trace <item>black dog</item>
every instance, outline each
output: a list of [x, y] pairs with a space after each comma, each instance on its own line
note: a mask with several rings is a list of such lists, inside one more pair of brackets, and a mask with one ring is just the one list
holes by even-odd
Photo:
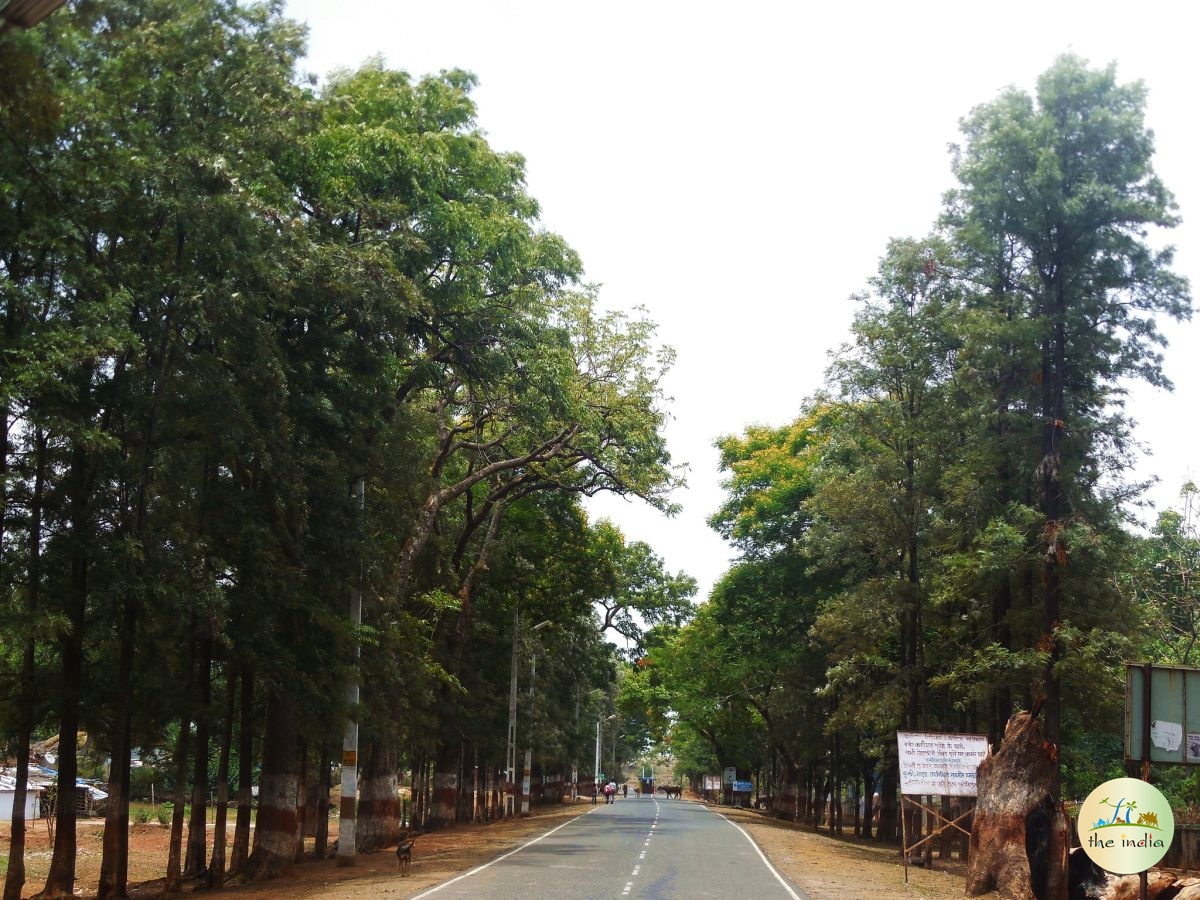
[[396, 851], [400, 872], [402, 876], [408, 876], [411, 864], [413, 846], [415, 842], [415, 837], [406, 833], [402, 833]]

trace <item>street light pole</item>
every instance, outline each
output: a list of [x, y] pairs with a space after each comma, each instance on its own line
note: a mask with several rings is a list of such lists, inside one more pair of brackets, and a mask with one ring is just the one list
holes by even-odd
[[[525, 753], [521, 795], [521, 816], [528, 816], [530, 811], [532, 747], [532, 729], [528, 729], [530, 735]], [[536, 676], [536, 652], [531, 652], [531, 673], [528, 693], [529, 697], [530, 718], [532, 718], [532, 708], [534, 688], [534, 680]], [[536, 632], [551, 624], [551, 620], [544, 620], [533, 627], [530, 632]]]
[[515, 759], [518, 663], [519, 645], [519, 610], [514, 608], [513, 640], [511, 666], [508, 731], [507, 739], [506, 760], [505, 817], [511, 817], [514, 813]]
[[595, 752], [594, 773], [593, 780], [594, 784], [593, 791], [593, 805], [597, 804], [597, 798], [599, 790], [599, 775], [600, 753], [600, 727], [601, 721], [598, 717], [596, 724], [595, 739]]
[[[359, 674], [357, 670], [347, 686], [347, 701], [349, 712], [344, 726], [341, 773], [341, 797], [339, 809], [339, 833], [336, 863], [338, 867], [354, 866], [358, 770], [358, 736]], [[360, 557], [358, 577], [350, 587], [350, 621], [356, 630], [361, 623], [363, 568], [361, 558], [362, 531], [365, 502], [365, 480], [360, 478], [355, 481], [352, 491], [352, 501], [356, 507], [359, 536], [358, 553]], [[356, 637], [355, 650], [355, 665], [357, 669], [361, 651]]]
[[[572, 762], [572, 801], [576, 800], [578, 796], [578, 760], [576, 756]], [[580, 712], [580, 699], [577, 686], [575, 716], [576, 729], [578, 727]], [[589, 699], [594, 696], [604, 695], [604, 690], [595, 688], [588, 691], [586, 697]], [[596, 766], [598, 770], [598, 760]]]
[[600, 789], [600, 772], [599, 772], [601, 748], [601, 722], [615, 719], [616, 715], [614, 714], [602, 719], [598, 718], [596, 726], [594, 779], [595, 786], [593, 796], [593, 803], [595, 803], [597, 795]]

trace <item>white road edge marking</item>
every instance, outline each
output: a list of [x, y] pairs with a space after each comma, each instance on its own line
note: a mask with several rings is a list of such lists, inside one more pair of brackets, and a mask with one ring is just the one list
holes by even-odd
[[[774, 876], [790, 897], [794, 900], [807, 900], [796, 893], [769, 861], [758, 845], [747, 831], [720, 813], [714, 813], [740, 832], [752, 846], [764, 864]], [[701, 808], [713, 811], [706, 806]]]
[[[561, 829], [581, 819], [583, 815], [572, 818], [528, 842], [488, 862], [450, 880], [437, 885], [422, 893], [414, 896], [411, 900], [420, 900], [431, 895], [452, 884], [470, 877], [537, 843]], [[590, 810], [582, 815], [590, 814], [595, 810]]]

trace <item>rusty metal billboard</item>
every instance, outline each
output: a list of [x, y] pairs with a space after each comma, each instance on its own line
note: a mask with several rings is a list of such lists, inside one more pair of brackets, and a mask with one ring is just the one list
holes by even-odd
[[1148, 763], [1193, 765], [1200, 764], [1200, 669], [1139, 663], [1127, 663], [1126, 669], [1125, 714], [1125, 760]]

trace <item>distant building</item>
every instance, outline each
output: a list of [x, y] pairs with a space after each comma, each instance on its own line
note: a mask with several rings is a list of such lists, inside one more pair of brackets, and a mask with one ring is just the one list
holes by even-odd
[[[9, 775], [0, 773], [0, 821], [11, 821], [13, 817], [15, 794], [15, 778]], [[41, 785], [30, 784], [27, 788], [25, 800], [25, 820], [32, 820], [38, 818], [40, 814]]]

